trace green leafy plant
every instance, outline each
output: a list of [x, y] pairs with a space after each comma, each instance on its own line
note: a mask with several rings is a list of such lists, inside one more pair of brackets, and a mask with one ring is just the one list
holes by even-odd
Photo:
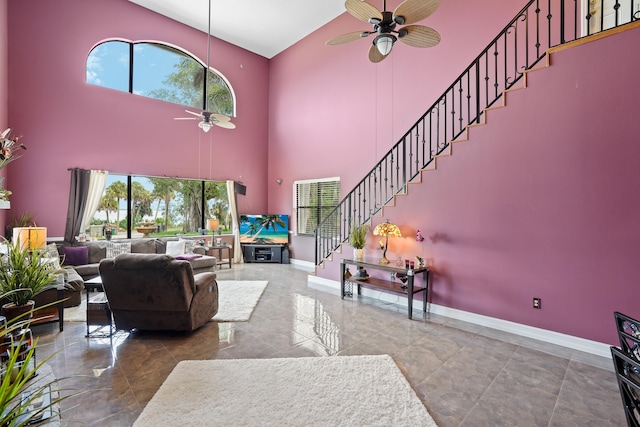
[[34, 215], [30, 211], [26, 211], [21, 214], [14, 216], [11, 221], [6, 224], [5, 229], [5, 235], [7, 239], [11, 240], [14, 228], [20, 227], [24, 227], [35, 226]]
[[[57, 386], [62, 379], [53, 379], [49, 381], [42, 381], [32, 384], [31, 380], [36, 376], [39, 369], [57, 353], [52, 354], [35, 364], [35, 352], [38, 338], [34, 338], [32, 343], [27, 343], [27, 336], [20, 331], [30, 327], [29, 321], [16, 321], [0, 328], [0, 343], [9, 344], [3, 355], [3, 360], [0, 366], [0, 426], [15, 427], [28, 425], [41, 419], [45, 411], [53, 410], [53, 406], [64, 400], [88, 391], [74, 391], [64, 397], [59, 394], [61, 390]], [[38, 406], [34, 403], [49, 392], [48, 402]], [[59, 303], [54, 302], [45, 306], [46, 307]]]
[[366, 224], [363, 224], [352, 227], [349, 236], [349, 242], [352, 247], [356, 249], [363, 249], [366, 244], [366, 235], [370, 227]]
[[48, 289], [55, 287], [54, 278], [54, 268], [52, 264], [43, 261], [43, 251], [37, 250], [30, 250], [26, 248], [21, 248], [19, 242], [11, 243], [5, 242], [8, 249], [5, 262], [0, 266], [0, 293], [2, 293], [2, 301], [14, 303], [17, 306], [23, 306], [36, 295]]

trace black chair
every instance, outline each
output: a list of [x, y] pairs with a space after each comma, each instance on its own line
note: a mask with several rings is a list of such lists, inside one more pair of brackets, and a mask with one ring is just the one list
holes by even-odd
[[616, 347], [611, 346], [611, 351], [617, 379], [625, 413], [628, 427], [640, 427], [640, 362]]
[[618, 312], [614, 312], [615, 319], [620, 343], [620, 348], [623, 352], [639, 361], [640, 361], [640, 321], [637, 320]]

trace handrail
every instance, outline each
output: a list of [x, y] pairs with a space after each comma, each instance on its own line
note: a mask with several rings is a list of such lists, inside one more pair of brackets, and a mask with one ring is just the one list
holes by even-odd
[[[504, 92], [518, 82], [525, 73], [544, 58], [548, 49], [640, 19], [640, 11], [633, 13], [635, 0], [606, 0], [584, 0], [531, 0], [519, 12], [415, 123], [366, 175], [323, 220], [315, 230], [315, 262], [317, 266], [348, 240], [349, 231], [353, 226], [365, 223], [396, 195], [405, 191], [406, 184], [412, 180], [466, 130], [467, 126], [480, 122], [485, 111], [501, 98]], [[587, 10], [581, 12], [583, 5], [589, 6]]]

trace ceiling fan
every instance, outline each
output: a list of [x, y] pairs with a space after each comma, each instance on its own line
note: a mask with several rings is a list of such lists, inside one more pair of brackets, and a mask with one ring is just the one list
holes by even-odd
[[[420, 25], [411, 25], [430, 16], [440, 6], [440, 0], [405, 0], [392, 12], [386, 11], [386, 0], [383, 0], [383, 12], [363, 0], [345, 0], [345, 6], [348, 12], [356, 18], [369, 23], [373, 25], [373, 29], [369, 31], [358, 31], [345, 34], [328, 41], [326, 45], [338, 45], [364, 38], [372, 34], [378, 34], [373, 40], [368, 57], [371, 62], [376, 63], [385, 59], [391, 51], [394, 43], [399, 40], [408, 45], [414, 47], [424, 48], [436, 46], [441, 40], [440, 34], [432, 28]], [[396, 30], [396, 27], [401, 25], [405, 26]]]
[[[213, 125], [228, 129], [235, 129], [235, 124], [231, 123], [230, 117], [221, 114], [213, 113], [208, 111], [208, 101], [207, 90], [205, 90], [205, 110], [199, 113], [193, 112], [188, 110], [184, 110], [195, 117], [191, 117], [175, 118], [175, 120], [195, 120], [199, 118], [201, 120], [197, 126], [207, 133]], [[204, 71], [205, 78], [204, 79], [204, 84], [207, 85], [207, 76], [209, 71], [210, 40], [211, 38], [211, 0], [209, 0], [208, 19], [207, 46], [207, 65]], [[204, 89], [209, 89], [206, 85]]]

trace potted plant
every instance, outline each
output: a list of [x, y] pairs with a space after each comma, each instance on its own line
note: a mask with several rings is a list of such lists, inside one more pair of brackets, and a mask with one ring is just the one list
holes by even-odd
[[55, 287], [54, 268], [52, 264], [43, 261], [43, 252], [39, 250], [31, 250], [27, 248], [21, 248], [19, 242], [10, 243], [6, 242], [7, 254], [0, 267], [0, 294], [2, 294], [2, 311], [9, 321], [17, 317], [24, 316], [32, 310], [34, 305], [32, 298], [36, 295], [48, 289]]
[[[43, 421], [47, 414], [52, 418], [55, 414], [54, 406], [67, 399], [85, 392], [86, 391], [75, 391], [64, 396], [60, 394], [58, 384], [59, 380], [45, 374], [45, 379], [35, 382], [31, 381], [48, 361], [55, 356], [55, 352], [36, 363], [35, 351], [38, 339], [24, 333], [29, 327], [29, 321], [18, 322], [0, 323], [0, 342], [3, 348], [2, 359], [0, 363], [0, 426], [21, 426]], [[5, 296], [0, 293], [0, 299]]]
[[360, 224], [362, 225], [357, 225], [351, 228], [349, 235], [349, 241], [350, 245], [354, 248], [354, 260], [362, 261], [364, 257], [364, 248], [366, 244], [366, 235], [368, 231], [369, 227], [367, 224]]
[[13, 230], [14, 228], [23, 227], [35, 226], [34, 215], [28, 211], [14, 217], [13, 218], [10, 223], [5, 226], [5, 235], [8, 239], [12, 239]]

